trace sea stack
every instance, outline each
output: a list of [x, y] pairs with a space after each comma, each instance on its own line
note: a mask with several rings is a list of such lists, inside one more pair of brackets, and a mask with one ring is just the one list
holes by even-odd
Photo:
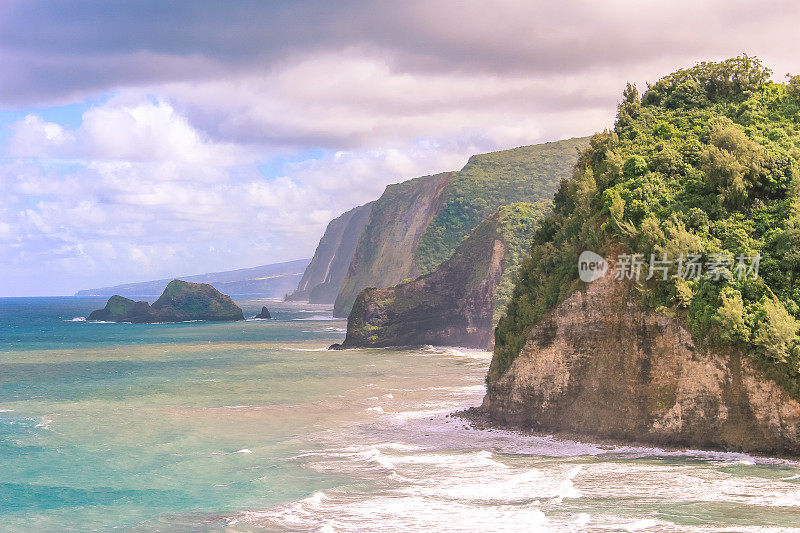
[[254, 316], [254, 318], [261, 319], [269, 319], [271, 318], [271, 314], [266, 306], [262, 306], [261, 312], [258, 314]]
[[196, 320], [217, 321], [230, 321], [245, 320], [242, 311], [229, 296], [223, 294], [210, 285], [174, 280], [169, 283], [160, 297], [151, 305], [143, 301], [138, 302], [116, 295], [111, 297], [104, 308], [92, 312], [87, 319], [91, 320], [117, 322], [149, 323], [164, 322], [180, 322]]

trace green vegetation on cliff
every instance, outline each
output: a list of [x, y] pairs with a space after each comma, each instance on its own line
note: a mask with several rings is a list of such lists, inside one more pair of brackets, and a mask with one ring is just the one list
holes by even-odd
[[502, 206], [517, 202], [533, 202], [551, 199], [562, 179], [569, 177], [580, 150], [588, 144], [588, 138], [576, 138], [472, 156], [463, 170], [424, 177], [389, 186], [375, 203], [357, 247], [334, 307], [334, 316], [347, 316], [358, 293], [366, 287], [387, 287], [432, 271], [450, 257], [459, 244], [484, 220]]
[[413, 252], [419, 237], [438, 208], [442, 191], [450, 178], [451, 172], [426, 176], [387, 186], [380, 198], [374, 202], [365, 227], [360, 236], [334, 305], [334, 316], [347, 317], [357, 295], [364, 287], [387, 287], [407, 278], [416, 278], [419, 274], [413, 259]]
[[500, 206], [516, 202], [533, 202], [551, 199], [561, 180], [569, 176], [577, 157], [577, 151], [585, 147], [587, 138], [576, 138], [472, 156], [464, 168], [454, 175], [444, 195], [442, 206], [433, 218], [420, 239], [414, 254], [419, 271], [423, 274], [429, 272], [450, 257], [455, 249], [474, 228]]
[[484, 348], [491, 346], [493, 328], [510, 296], [515, 274], [529, 247], [529, 240], [537, 221], [549, 208], [549, 202], [539, 202], [535, 204], [517, 203], [502, 207], [480, 224], [457, 248], [451, 257], [430, 273], [389, 288], [368, 288], [361, 291], [356, 299], [348, 320], [348, 331], [343, 346], [382, 346], [438, 344]]
[[[612, 257], [622, 252], [643, 254], [645, 264], [641, 281], [635, 284], [644, 306], [684, 317], [695, 339], [707, 345], [732, 345], [751, 355], [774, 378], [796, 394], [800, 389], [800, 343], [797, 335], [800, 312], [800, 124], [800, 79], [793, 77], [788, 85], [770, 81], [770, 72], [755, 58], [744, 56], [717, 63], [705, 63], [673, 73], [648, 88], [640, 99], [634, 85], [625, 89], [613, 132], [596, 135], [578, 161], [572, 180], [564, 181], [555, 197], [552, 215], [543, 220], [534, 236], [531, 258], [524, 262], [507, 314], [499, 322], [491, 377], [501, 375], [519, 353], [531, 328], [549, 310], [580, 286], [576, 260], [584, 249]], [[707, 273], [698, 279], [672, 277], [662, 282], [659, 274], [647, 282], [649, 254], [671, 258], [701, 253], [704, 263], [717, 254], [735, 258], [718, 281]], [[734, 272], [737, 257], [761, 255], [759, 276], [739, 280]]]

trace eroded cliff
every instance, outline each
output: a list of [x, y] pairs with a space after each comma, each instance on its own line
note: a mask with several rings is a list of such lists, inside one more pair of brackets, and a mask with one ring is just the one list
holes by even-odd
[[388, 287], [406, 278], [416, 278], [419, 274], [413, 255], [418, 240], [432, 218], [441, 206], [441, 196], [453, 173], [444, 173], [410, 180], [388, 186], [383, 194], [374, 204], [351, 261], [344, 281], [334, 304], [334, 316], [347, 317], [357, 294], [367, 286]]
[[329, 304], [334, 302], [338, 294], [356, 248], [360, 236], [363, 231], [372, 208], [373, 201], [370, 203], [357, 207], [341, 215], [329, 223], [319, 243], [311, 261], [305, 270], [296, 290], [284, 298], [290, 301], [308, 301], [312, 303]]
[[547, 209], [547, 202], [534, 204], [519, 203], [503, 207], [486, 220], [459, 246], [451, 257], [432, 272], [416, 279], [388, 288], [366, 288], [359, 294], [348, 319], [347, 336], [341, 347], [421, 345], [426, 344], [471, 347], [486, 349], [493, 344], [493, 330], [497, 317], [509, 298], [513, 275], [527, 251], [529, 236], [533, 232], [536, 221]]
[[680, 319], [640, 308], [633, 284], [615, 280], [612, 268], [604, 277], [575, 292], [550, 312], [529, 332], [526, 343], [509, 368], [500, 374], [493, 361], [482, 411], [498, 424], [546, 432], [559, 432], [661, 445], [743, 451], [766, 454], [800, 455], [800, 404], [768, 377], [752, 359], [731, 348], [711, 349], [694, 341]]
[[385, 288], [433, 271], [453, 254], [458, 245], [485, 219], [502, 206], [517, 202], [534, 202], [551, 199], [562, 180], [568, 178], [578, 157], [578, 150], [588, 146], [588, 138], [576, 138], [472, 156], [462, 170], [408, 181], [387, 187], [386, 192], [375, 203], [335, 303], [334, 316], [347, 317], [359, 292], [366, 287]]

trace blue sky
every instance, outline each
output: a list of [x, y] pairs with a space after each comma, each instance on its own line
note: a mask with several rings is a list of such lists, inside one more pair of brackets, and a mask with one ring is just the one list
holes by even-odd
[[292, 3], [184, 1], [123, 2], [6, 0], [0, 4], [0, 275], [0, 296], [70, 294], [82, 288], [252, 266], [309, 257], [330, 218], [379, 196], [387, 184], [424, 174], [460, 168], [471, 154], [591, 133], [612, 125], [619, 94], [627, 81], [643, 84], [696, 61], [731, 57], [745, 52], [761, 57], [780, 79], [785, 72], [800, 72], [800, 40], [794, 38], [800, 8], [793, 2], [651, 2], [412, 2], [298, 0]]

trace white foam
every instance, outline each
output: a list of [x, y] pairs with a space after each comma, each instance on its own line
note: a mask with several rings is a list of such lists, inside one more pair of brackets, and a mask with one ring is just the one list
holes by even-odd
[[87, 318], [82, 316], [78, 317], [75, 317], [71, 319], [70, 319], [66, 321], [73, 322], [86, 322], [87, 320]]
[[241, 449], [234, 453], [245, 454], [252, 454], [253, 452], [252, 450], [248, 449]]

